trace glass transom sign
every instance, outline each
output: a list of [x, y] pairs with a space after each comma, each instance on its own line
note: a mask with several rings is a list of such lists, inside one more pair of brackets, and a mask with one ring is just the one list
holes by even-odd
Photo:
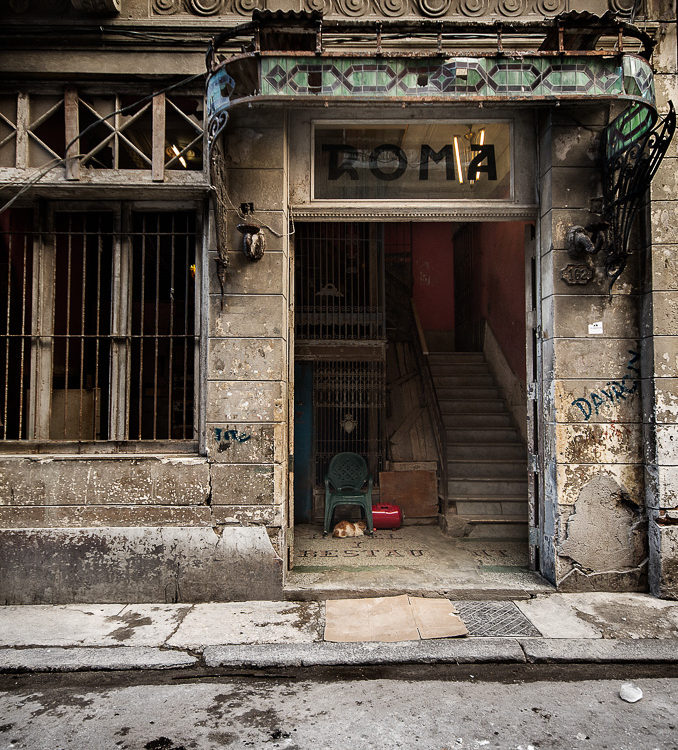
[[506, 200], [512, 198], [511, 179], [511, 123], [498, 122], [438, 122], [339, 124], [314, 124], [314, 199], [321, 200], [452, 200], [465, 199]]

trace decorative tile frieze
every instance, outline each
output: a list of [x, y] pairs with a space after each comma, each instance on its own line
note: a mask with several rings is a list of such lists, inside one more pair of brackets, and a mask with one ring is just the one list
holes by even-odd
[[634, 58], [633, 65], [621, 66], [607, 59], [564, 56], [554, 57], [499, 58], [495, 56], [479, 58], [450, 58], [442, 64], [436, 61], [401, 59], [364, 59], [262, 58], [261, 63], [261, 95], [356, 97], [392, 96], [439, 97], [481, 97], [486, 98], [512, 96], [530, 98], [547, 98], [571, 95], [594, 96], [633, 96], [654, 104], [653, 78], [647, 62]]

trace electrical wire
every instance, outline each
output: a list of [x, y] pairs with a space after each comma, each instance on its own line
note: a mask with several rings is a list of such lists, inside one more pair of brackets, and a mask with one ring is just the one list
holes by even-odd
[[278, 238], [284, 238], [294, 235], [296, 231], [292, 212], [290, 208], [291, 232], [280, 233], [254, 216], [255, 211], [245, 214], [237, 207], [233, 203], [225, 186], [222, 193], [225, 195], [229, 205], [225, 203], [216, 187], [212, 185], [210, 188], [222, 208], [226, 210], [233, 210], [242, 221], [258, 226], [261, 229], [265, 229]]
[[[116, 115], [125, 114], [130, 110], [143, 105], [150, 101], [157, 95], [171, 91], [179, 87], [184, 86], [199, 78], [205, 77], [205, 73], [198, 73], [180, 80], [162, 89], [155, 91], [128, 105], [99, 118], [91, 123], [66, 145], [64, 154], [68, 154], [69, 149], [90, 130]], [[65, 164], [67, 159], [78, 158], [83, 154], [60, 157], [54, 159], [42, 168], [38, 175], [27, 180], [17, 194], [2, 206], [0, 208], [0, 215], [8, 209], [28, 190], [48, 173], [60, 165]]]

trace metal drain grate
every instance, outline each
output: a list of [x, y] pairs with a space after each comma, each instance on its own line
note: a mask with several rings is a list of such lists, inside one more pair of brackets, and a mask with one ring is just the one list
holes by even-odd
[[512, 601], [454, 601], [453, 603], [469, 632], [471, 636], [494, 637], [524, 636], [540, 638], [541, 634]]

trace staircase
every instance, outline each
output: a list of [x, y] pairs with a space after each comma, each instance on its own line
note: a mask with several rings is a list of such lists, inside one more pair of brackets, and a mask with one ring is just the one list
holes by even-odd
[[451, 353], [430, 353], [429, 359], [435, 387], [446, 431], [447, 440], [448, 506], [445, 525], [451, 533], [465, 536], [471, 539], [527, 539], [527, 475], [526, 450], [482, 352], [456, 352]]

